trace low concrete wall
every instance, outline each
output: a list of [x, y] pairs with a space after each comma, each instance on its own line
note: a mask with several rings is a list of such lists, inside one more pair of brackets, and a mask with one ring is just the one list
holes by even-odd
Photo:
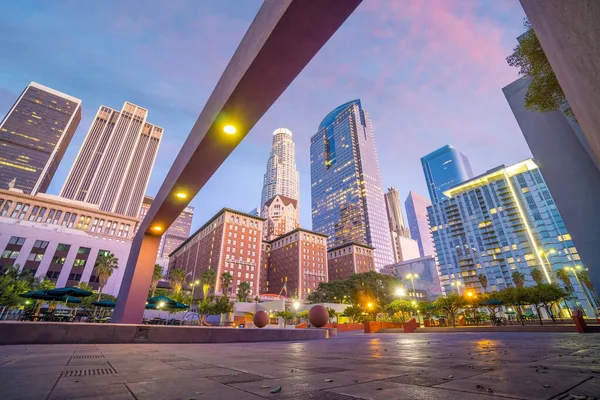
[[210, 327], [137, 325], [121, 324], [62, 323], [29, 322], [0, 322], [0, 345], [21, 344], [64, 344], [87, 343], [101, 344], [118, 343], [221, 343], [242, 342], [287, 341], [325, 339], [329, 336], [327, 330], [309, 329], [290, 330], [286, 329], [245, 329]]
[[[465, 326], [453, 328], [451, 327], [441, 327], [419, 328], [414, 331], [417, 333], [456, 333], [479, 332], [569, 332], [573, 333], [577, 331], [574, 325], [527, 325], [523, 326], [519, 325], [515, 325], [511, 326], [503, 326], [499, 327], [485, 326], [475, 327], [477, 326]], [[405, 333], [404, 329], [382, 329], [377, 332], [380, 333]]]

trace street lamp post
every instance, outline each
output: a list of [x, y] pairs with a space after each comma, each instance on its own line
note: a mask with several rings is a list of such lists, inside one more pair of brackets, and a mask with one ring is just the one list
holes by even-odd
[[416, 297], [416, 291], [414, 281], [415, 278], [419, 279], [419, 275], [415, 273], [409, 273], [406, 277], [406, 278], [411, 280], [413, 291], [413, 297], [417, 298]]
[[459, 281], [453, 281], [451, 284], [451, 285], [456, 287], [457, 291], [458, 294], [461, 295], [460, 288], [460, 286], [463, 284]]
[[583, 268], [579, 265], [574, 266], [576, 267], [564, 267], [567, 271], [571, 271], [575, 277], [578, 283], [578, 284], [587, 300], [588, 304], [590, 307], [591, 311], [596, 313], [597, 312], [590, 299], [586, 291], [586, 289], [582, 284], [577, 273], [577, 270], [581, 270]]

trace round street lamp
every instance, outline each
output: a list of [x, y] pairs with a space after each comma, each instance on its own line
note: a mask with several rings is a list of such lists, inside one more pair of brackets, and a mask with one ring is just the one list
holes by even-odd
[[397, 288], [396, 293], [396, 295], [400, 297], [404, 297], [406, 294], [406, 290], [405, 292], [404, 288]]
[[413, 291], [413, 296], [416, 297], [416, 291], [414, 281], [415, 278], [419, 279], [417, 278], [421, 277], [417, 274], [415, 273], [409, 273], [406, 277], [406, 278], [411, 280]]
[[460, 292], [460, 286], [463, 284], [459, 281], [453, 281], [451, 284], [451, 285], [456, 287], [457, 291], [457, 292], [460, 296], [461, 293]]

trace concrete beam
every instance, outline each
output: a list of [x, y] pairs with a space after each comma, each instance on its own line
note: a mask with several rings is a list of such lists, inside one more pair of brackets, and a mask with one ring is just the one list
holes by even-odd
[[[314, 56], [363, 0], [265, 0], [199, 116], [152, 204], [134, 239], [112, 321], [123, 323], [139, 323], [142, 319], [148, 289], [150, 285], [154, 262], [150, 262], [150, 255], [156, 254], [158, 244], [153, 238], [159, 237], [173, 222], [252, 128]], [[226, 125], [233, 125], [237, 131], [232, 136], [223, 132]]]

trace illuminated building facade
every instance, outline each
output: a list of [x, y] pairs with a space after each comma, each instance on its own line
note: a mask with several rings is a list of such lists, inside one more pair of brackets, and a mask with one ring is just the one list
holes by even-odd
[[[221, 292], [221, 273], [228, 272], [233, 276], [231, 292], [236, 293], [238, 285], [242, 282], [248, 282], [253, 296], [258, 294], [262, 249], [262, 231], [264, 219], [231, 209], [223, 208], [179, 246], [169, 255], [169, 271], [176, 269], [186, 270], [188, 278], [187, 282], [193, 282], [200, 279], [204, 270], [211, 269], [216, 271], [218, 278], [215, 287], [216, 292]], [[195, 296], [199, 296], [201, 291], [197, 291]]]
[[103, 210], [130, 216], [138, 217], [141, 206], [164, 129], [146, 122], [148, 111], [126, 101], [120, 112], [104, 106], [100, 107], [81, 147], [74, 164], [70, 171], [60, 194], [63, 197], [98, 205]]
[[405, 201], [405, 206], [408, 224], [410, 231], [411, 237], [417, 241], [419, 252], [421, 257], [431, 256], [435, 256], [435, 251], [429, 227], [429, 223], [427, 213], [427, 208], [432, 205], [429, 200], [417, 193], [410, 191]]
[[328, 281], [348, 279], [353, 274], [363, 273], [375, 270], [373, 248], [366, 245], [354, 243], [349, 243], [331, 248], [327, 250]]
[[459, 184], [464, 181], [473, 177], [473, 174], [467, 157], [451, 145], [447, 145], [421, 158], [422, 165], [431, 200], [434, 204], [445, 199], [443, 192], [451, 187]]
[[[296, 201], [296, 220], [299, 220], [299, 202], [300, 198], [299, 189], [299, 174], [296, 167], [295, 156], [295, 145], [292, 139], [292, 132], [284, 128], [279, 128], [273, 132], [272, 146], [264, 179], [261, 202], [261, 212], [264, 211], [264, 205], [276, 195], [281, 195]], [[261, 214], [262, 218], [267, 218], [265, 214]]]
[[31, 81], [22, 93], [0, 124], [0, 189], [7, 189], [10, 183], [14, 180], [14, 188], [21, 190], [28, 195], [46, 191], [75, 132], [81, 119], [81, 100]]
[[290, 231], [299, 228], [298, 211], [298, 202], [295, 200], [281, 195], [277, 195], [267, 201], [263, 207], [262, 216], [266, 219], [263, 230], [263, 235], [266, 240], [271, 240]]
[[311, 165], [312, 223], [313, 230], [329, 236], [328, 246], [332, 247], [350, 242], [365, 244], [374, 248], [375, 264], [377, 271], [394, 260], [389, 226], [388, 222], [373, 128], [367, 112], [363, 110], [360, 100], [353, 100], [338, 107], [327, 115], [320, 124], [317, 133], [312, 136], [310, 149]]
[[[168, 229], [165, 232], [161, 237], [159, 248], [157, 255], [156, 264], [160, 265], [167, 276], [168, 262], [169, 260], [168, 255], [183, 243], [190, 235], [194, 211], [194, 207], [188, 206], [184, 210]], [[153, 198], [149, 196], [144, 196], [139, 218], [141, 223], [152, 203]]]
[[[530, 273], [535, 266], [544, 274], [544, 282], [563, 283], [557, 279], [556, 271], [563, 268], [583, 267], [580, 258], [537, 165], [530, 159], [507, 167], [503, 165], [445, 191], [447, 199], [428, 208], [429, 219], [438, 259], [442, 285], [446, 293], [457, 290], [456, 285], [476, 291], [484, 292], [477, 275], [484, 274], [488, 280], [488, 291], [497, 291], [514, 285], [512, 274], [517, 270], [525, 276], [525, 286], [535, 285]], [[588, 315], [595, 315], [586, 297], [591, 294], [576, 281], [575, 276], [571, 275], [577, 305], [583, 307]]]
[[99, 279], [94, 270], [95, 263], [102, 254], [111, 253], [117, 257], [119, 266], [110, 277], [103, 291], [114, 296], [118, 294], [129, 252], [137, 219], [100, 210], [96, 206], [43, 193], [34, 196], [13, 190], [0, 190], [0, 274], [12, 265], [28, 270], [37, 278], [47, 278], [57, 283], [55, 287], [76, 286], [83, 282], [88, 283], [96, 289], [99, 285]]
[[327, 259], [327, 236], [315, 232], [299, 228], [270, 241], [265, 249], [268, 253], [267, 267], [260, 272], [266, 271], [267, 275], [262, 277], [264, 289], [261, 293], [281, 294], [286, 297], [304, 299], [318, 288], [319, 282], [328, 282]]
[[392, 186], [385, 195], [385, 202], [388, 219], [394, 257], [395, 262], [403, 261], [419, 257], [418, 247], [418, 243], [410, 238], [409, 230], [405, 225], [398, 190]]

